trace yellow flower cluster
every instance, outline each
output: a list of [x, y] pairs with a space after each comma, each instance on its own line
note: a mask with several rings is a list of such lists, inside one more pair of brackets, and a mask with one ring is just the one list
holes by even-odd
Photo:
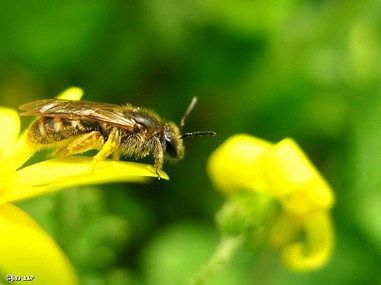
[[[278, 205], [277, 214], [271, 213], [271, 222], [263, 225], [266, 229], [266, 240], [273, 246], [280, 249], [283, 262], [288, 267], [295, 270], [311, 270], [319, 268], [325, 264], [331, 255], [334, 235], [330, 212], [334, 202], [334, 195], [332, 190], [325, 180], [294, 141], [288, 138], [276, 144], [271, 143], [249, 135], [239, 134], [230, 138], [217, 149], [210, 157], [208, 168], [212, 180], [218, 189], [230, 197], [241, 191], [256, 193], [262, 200], [264, 195]], [[248, 219], [257, 219], [261, 215], [270, 214], [265, 206], [262, 213], [258, 213], [258, 208], [255, 215], [251, 215]], [[252, 206], [257, 207], [262, 204], [258, 203]]]

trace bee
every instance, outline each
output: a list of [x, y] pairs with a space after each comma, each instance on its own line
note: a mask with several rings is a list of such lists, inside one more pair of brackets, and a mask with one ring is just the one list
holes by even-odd
[[130, 105], [118, 105], [106, 103], [87, 101], [76, 101], [56, 99], [39, 100], [25, 104], [19, 107], [23, 112], [19, 115], [26, 116], [39, 116], [31, 124], [28, 130], [27, 137], [28, 142], [36, 147], [37, 151], [47, 148], [54, 148], [53, 156], [68, 156], [82, 153], [92, 149], [98, 151], [93, 158], [94, 165], [112, 155], [114, 159], [119, 159], [120, 155], [140, 159], [152, 153], [154, 158], [154, 165], [158, 178], [165, 159], [175, 163], [184, 157], [184, 150], [183, 139], [187, 137], [204, 136], [213, 136], [217, 134], [212, 131], [199, 131], [181, 134], [186, 118], [194, 107], [198, 97], [194, 97], [181, 120], [179, 128], [174, 122], [164, 120], [155, 111]]

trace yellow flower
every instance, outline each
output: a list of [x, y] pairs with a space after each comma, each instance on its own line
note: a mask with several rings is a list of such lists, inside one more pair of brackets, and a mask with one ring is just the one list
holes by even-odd
[[[334, 200], [334, 195], [332, 189], [295, 142], [291, 139], [287, 138], [276, 144], [271, 143], [245, 134], [239, 134], [230, 138], [211, 155], [208, 165], [209, 174], [218, 189], [231, 197], [242, 191], [254, 194], [257, 201], [251, 204], [256, 208], [246, 215], [246, 219], [252, 219], [251, 225], [262, 221], [261, 226], [265, 227], [267, 241], [272, 245], [280, 249], [283, 262], [290, 268], [296, 270], [310, 270], [319, 268], [327, 262], [332, 252], [334, 234], [330, 213]], [[275, 215], [272, 207], [269, 211], [270, 204], [270, 200], [279, 205]], [[242, 218], [241, 211], [235, 210], [234, 215], [230, 214], [229, 218]], [[249, 225], [250, 221], [245, 221], [245, 225]], [[235, 197], [234, 201], [242, 201]]]
[[[156, 177], [154, 166], [137, 163], [107, 160], [99, 162], [94, 169], [91, 157], [79, 157], [57, 158], [33, 164], [22, 168], [23, 164], [35, 153], [35, 148], [27, 143], [25, 132], [19, 136], [20, 128], [20, 120], [16, 110], [0, 107], [0, 124], [2, 128], [2, 136], [0, 142], [0, 275], [0, 282], [6, 278], [14, 282], [29, 276], [33, 276], [33, 284], [62, 284], [69, 285], [79, 283], [75, 271], [67, 258], [58, 246], [28, 214], [10, 203], [36, 196], [67, 187], [122, 181], [144, 182], [150, 177]], [[81, 89], [73, 87], [62, 93], [58, 98], [74, 100], [79, 100], [83, 93]], [[167, 175], [161, 170], [160, 174], [161, 178], [168, 179]]]

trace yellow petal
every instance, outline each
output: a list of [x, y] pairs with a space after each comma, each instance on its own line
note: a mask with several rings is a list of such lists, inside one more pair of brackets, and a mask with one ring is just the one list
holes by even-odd
[[266, 141], [244, 134], [240, 134], [231, 137], [213, 152], [208, 161], [208, 173], [218, 189], [227, 193], [237, 190], [244, 189], [253, 189], [259, 191], [267, 188], [266, 182], [263, 179], [261, 171], [258, 168], [258, 159], [266, 150], [270, 148], [272, 144]]
[[[1, 204], [0, 209], [0, 266], [2, 274], [8, 274], [12, 276], [34, 276], [32, 284], [44, 284], [71, 285], [78, 284], [76, 273], [65, 255], [55, 243], [39, 226], [32, 218], [20, 209], [10, 204]], [[1, 276], [1, 281], [6, 276]]]
[[23, 164], [33, 155], [35, 151], [29, 146], [27, 144], [25, 140], [25, 135], [18, 139], [20, 128], [20, 119], [16, 111], [12, 109], [4, 108], [0, 107], [0, 124], [2, 127], [3, 135], [0, 139], [0, 184], [2, 184], [6, 178], [14, 172]]
[[4, 183], [4, 180], [8, 178], [11, 175], [19, 168], [36, 152], [36, 148], [27, 143], [25, 131], [19, 138], [16, 143], [10, 147], [6, 154], [0, 159], [0, 183]]
[[327, 262], [331, 255], [333, 246], [333, 227], [329, 213], [325, 211], [319, 211], [314, 213], [305, 221], [304, 228], [306, 238], [304, 242], [298, 242], [290, 244], [284, 247], [282, 251], [282, 260], [290, 269], [302, 271], [317, 269], [323, 266]]
[[83, 91], [81, 88], [77, 87], [71, 87], [65, 90], [56, 97], [56, 98], [60, 99], [73, 100], [79, 100], [81, 99], [83, 95]]
[[270, 226], [268, 241], [271, 246], [278, 248], [280, 248], [294, 240], [296, 236], [300, 233], [302, 222], [302, 220], [295, 216], [287, 212], [282, 211], [275, 220]]
[[333, 206], [334, 199], [333, 192], [325, 180], [316, 169], [296, 143], [291, 139], [284, 139], [269, 150], [262, 156], [260, 161], [265, 178], [268, 184], [268, 190], [271, 195], [281, 200], [282, 205], [289, 211], [301, 215], [314, 210], [322, 208], [327, 209]]
[[12, 146], [16, 141], [20, 131], [20, 120], [17, 112], [13, 109], [2, 107], [0, 107], [0, 120], [1, 132], [2, 134], [0, 140], [0, 159], [3, 154], [7, 152], [8, 148]]
[[[58, 158], [37, 163], [19, 170], [6, 182], [4, 194], [0, 197], [0, 202], [9, 202], [17, 201], [49, 192], [64, 188], [82, 185], [100, 184], [114, 182], [143, 182], [147, 181], [148, 177], [157, 177], [154, 167], [150, 165], [133, 162], [107, 160], [98, 162], [94, 167], [92, 157], [76, 156], [64, 158]], [[162, 179], [169, 179], [166, 173], [160, 171], [159, 173]]]

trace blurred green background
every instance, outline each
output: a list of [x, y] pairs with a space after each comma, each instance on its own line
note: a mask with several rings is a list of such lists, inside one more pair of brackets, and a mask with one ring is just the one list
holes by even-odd
[[[50, 1], [19, 1], [1, 0], [0, 5], [0, 105], [16, 108], [27, 101], [53, 97], [71, 85], [85, 89], [84, 99], [114, 103], [130, 103], [151, 108], [167, 119], [178, 122], [193, 95], [199, 97], [199, 103], [187, 121], [186, 130], [215, 130], [219, 135], [213, 138], [188, 139], [185, 159], [175, 165], [166, 164], [163, 169], [170, 175], [171, 181], [154, 181], [146, 185], [115, 184], [67, 190], [20, 203], [57, 241], [73, 262], [84, 284], [177, 284], [183, 284], [208, 260], [218, 240], [218, 233], [214, 224], [214, 215], [225, 199], [211, 185], [206, 172], [206, 161], [212, 150], [234, 133], [244, 132], [275, 142], [287, 137], [294, 137], [334, 188], [337, 200], [333, 213], [337, 235], [334, 255], [328, 265], [319, 271], [300, 274], [283, 269], [274, 251], [264, 249], [255, 254], [247, 250], [240, 251], [222, 272], [216, 275], [208, 284], [381, 284], [381, 80], [381, 1], [229, 1], [201, 0], [179, 1], [170, 0], [110, 1], [104, 0]], [[31, 121], [23, 118], [24, 128]]]

